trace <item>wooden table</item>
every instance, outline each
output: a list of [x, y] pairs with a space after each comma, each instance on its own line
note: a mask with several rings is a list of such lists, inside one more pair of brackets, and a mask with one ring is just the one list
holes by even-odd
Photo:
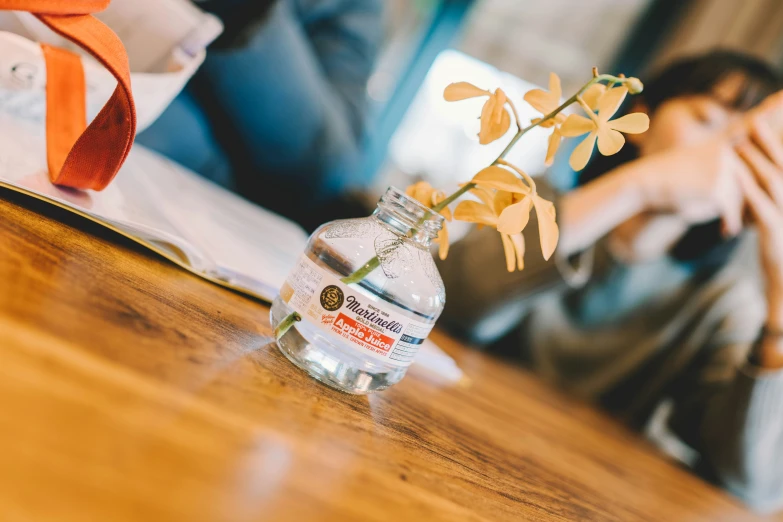
[[442, 334], [432, 334], [437, 343], [454, 356], [474, 384], [469, 388], [454, 386], [413, 368], [405, 381], [388, 391], [368, 397], [343, 395], [310, 379], [281, 356], [271, 342], [267, 306], [201, 280], [88, 221], [3, 189], [0, 193], [0, 521], [73, 521], [394, 520], [417, 521], [506, 520], [727, 521], [756, 519], [730, 497], [666, 461], [638, 437], [591, 408], [560, 395], [524, 371], [464, 347]]

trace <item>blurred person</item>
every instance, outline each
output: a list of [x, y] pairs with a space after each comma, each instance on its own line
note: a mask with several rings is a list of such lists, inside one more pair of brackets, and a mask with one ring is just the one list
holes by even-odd
[[447, 260], [439, 265], [449, 295], [441, 323], [500, 354], [521, 360], [547, 380], [603, 407], [635, 429], [650, 431], [655, 412], [665, 412], [667, 428], [691, 448], [691, 464], [699, 474], [719, 483], [760, 511], [776, 510], [783, 506], [783, 133], [771, 131], [769, 116], [783, 107], [780, 77], [765, 64], [744, 55], [720, 51], [676, 62], [647, 84], [639, 102], [652, 119], [648, 133], [635, 135], [618, 156], [599, 157], [581, 174], [577, 188], [556, 199], [561, 237], [556, 255], [547, 262], [542, 260], [534, 215], [524, 232], [528, 250], [523, 271], [505, 274], [503, 249], [494, 229], [477, 230], [453, 246]]
[[333, 217], [349, 217], [356, 212], [366, 213], [364, 207], [344, 195], [359, 181], [360, 141], [364, 131], [366, 84], [377, 56], [382, 35], [382, 0], [201, 0], [195, 4], [221, 18], [226, 30], [208, 50], [206, 60], [184, 91], [149, 129], [138, 136], [137, 141], [170, 157], [181, 164], [267, 208], [299, 221], [309, 229]]

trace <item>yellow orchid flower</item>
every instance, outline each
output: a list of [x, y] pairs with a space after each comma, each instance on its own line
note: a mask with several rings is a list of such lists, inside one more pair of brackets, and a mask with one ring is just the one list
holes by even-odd
[[645, 132], [649, 126], [649, 117], [643, 113], [632, 113], [614, 120], [609, 119], [618, 111], [628, 92], [627, 88], [623, 86], [606, 90], [597, 100], [597, 116], [582, 98], [579, 98], [590, 118], [575, 114], [569, 115], [561, 126], [560, 131], [563, 136], [574, 137], [589, 133], [587, 137], [574, 149], [569, 162], [572, 168], [577, 171], [582, 170], [588, 163], [597, 142], [600, 153], [607, 156], [617, 153], [624, 145], [625, 139], [621, 132], [634, 134]]
[[606, 84], [596, 83], [587, 88], [582, 95], [582, 99], [591, 110], [594, 111], [598, 110], [598, 102], [603, 94], [608, 90]]
[[[544, 258], [549, 259], [555, 250], [559, 237], [559, 230], [557, 225], [554, 205], [537, 194], [534, 181], [521, 170], [509, 165], [521, 175], [527, 183], [510, 171], [499, 166], [490, 166], [477, 173], [472, 180], [477, 187], [472, 191], [482, 202], [466, 201], [459, 204], [455, 210], [454, 219], [495, 227], [502, 236], [507, 236], [513, 245], [520, 244], [516, 238], [528, 224], [531, 211], [534, 207], [538, 216], [540, 241]], [[507, 249], [507, 260], [511, 258]], [[504, 239], [504, 246], [508, 244]]]
[[[541, 89], [533, 89], [525, 94], [524, 99], [535, 109], [540, 112], [545, 116], [553, 112], [559, 107], [562, 94], [561, 82], [558, 76], [554, 73], [550, 73], [548, 92]], [[562, 135], [559, 129], [559, 125], [565, 121], [566, 115], [561, 112], [554, 117], [541, 123], [540, 126], [546, 128], [554, 127], [553, 131], [548, 140], [548, 144], [545, 162], [546, 167], [552, 165], [556, 153], [561, 142]], [[540, 122], [543, 118], [535, 118], [532, 123]]]
[[[447, 197], [444, 192], [433, 188], [428, 182], [420, 181], [406, 188], [406, 195], [415, 199], [427, 207], [431, 207], [440, 203]], [[448, 230], [445, 222], [434, 242], [439, 245], [439, 258], [442, 260], [446, 259], [449, 249]], [[447, 205], [439, 213], [448, 221], [452, 221], [452, 214], [450, 209]]]
[[545, 166], [549, 167], [553, 164], [555, 155], [558, 150], [563, 136], [561, 131], [559, 127], [555, 127], [553, 131], [548, 140], [548, 144], [545, 159]]
[[[549, 92], [539, 89], [534, 89], [528, 92], [524, 96], [524, 100], [528, 102], [533, 108], [540, 112], [545, 116], [556, 110], [559, 106], [562, 95], [561, 81], [556, 73], [550, 73], [549, 82]], [[553, 118], [542, 123], [541, 126], [547, 128], [562, 123], [565, 119], [565, 115], [559, 113]], [[538, 120], [533, 120], [534, 123]]]
[[528, 193], [524, 196], [515, 197], [511, 205], [507, 206], [499, 216], [498, 225], [499, 232], [512, 235], [523, 230], [528, 223], [531, 207], [535, 208], [538, 217], [539, 237], [543, 257], [548, 260], [554, 252], [559, 239], [559, 229], [556, 222], [556, 212], [553, 204], [537, 194], [535, 181], [527, 174], [519, 168], [500, 159], [501, 164], [511, 168], [524, 178], [530, 188]]
[[482, 109], [480, 120], [480, 131], [478, 135], [480, 144], [488, 144], [505, 135], [510, 126], [511, 118], [505, 106], [509, 101], [502, 89], [498, 88], [494, 93], [479, 88], [467, 82], [459, 82], [448, 85], [444, 91], [444, 99], [449, 102], [458, 101], [481, 96], [489, 96]]
[[[559, 77], [552, 72], [549, 76], [549, 90], [534, 89], [525, 94], [524, 98], [530, 105], [541, 113], [543, 117], [532, 120], [532, 126], [519, 129], [519, 136], [536, 125], [553, 129], [548, 141], [545, 164], [551, 165], [563, 137], [574, 137], [588, 134], [572, 153], [570, 164], [576, 170], [584, 169], [596, 144], [602, 155], [611, 155], [619, 151], [625, 143], [624, 133], [640, 133], [646, 131], [650, 120], [644, 113], [634, 113], [612, 120], [630, 90], [634, 93], [642, 92], [643, 86], [638, 79], [604, 75], [600, 77], [594, 68], [594, 83], [575, 97], [589, 117], [559, 113], [544, 121], [545, 117], [561, 108], [562, 87]], [[534, 208], [537, 214], [542, 255], [546, 260], [552, 256], [559, 240], [559, 232], [554, 204], [538, 195], [534, 180], [519, 168], [503, 160], [504, 152], [493, 164], [477, 173], [467, 187], [463, 184], [456, 195], [461, 194], [469, 189], [480, 201], [461, 201], [456, 208], [452, 218], [495, 228], [501, 235], [509, 271], [523, 267], [524, 240], [522, 232], [529, 222], [530, 214]], [[467, 82], [449, 84], [444, 91], [444, 99], [450, 102], [485, 96], [487, 100], [482, 107], [479, 142], [486, 145], [504, 135], [510, 127], [510, 111], [517, 115], [514, 106], [501, 89], [490, 92]], [[446, 195], [424, 181], [407, 188], [407, 194], [431, 208], [446, 199]], [[441, 260], [448, 254], [448, 233], [445, 227], [437, 239]], [[439, 211], [450, 221], [452, 216], [448, 207]], [[608, 79], [608, 86], [599, 82]]]
[[[479, 189], [476, 193], [481, 198], [482, 202], [467, 200], [460, 202], [455, 210], [454, 217], [458, 220], [496, 227], [499, 219], [497, 209], [503, 206], [506, 201], [512, 201], [511, 193], [500, 190], [493, 190]], [[525, 249], [524, 238], [521, 232], [511, 235], [500, 232], [500, 235], [504, 250], [508, 272], [512, 272], [516, 269], [520, 270], [524, 269], [524, 253]]]
[[[601, 97], [607, 90], [607, 84], [595, 83], [586, 89], [582, 95], [582, 99], [590, 109], [594, 111], [598, 110], [598, 103]], [[630, 94], [637, 94], [643, 91], [643, 83], [637, 78], [632, 77], [626, 79], [625, 86]]]

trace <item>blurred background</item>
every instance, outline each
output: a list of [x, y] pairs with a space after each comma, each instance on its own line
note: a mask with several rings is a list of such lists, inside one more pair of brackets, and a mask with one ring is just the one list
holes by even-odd
[[[449, 82], [467, 80], [483, 88], [502, 87], [517, 103], [524, 121], [536, 115], [521, 99], [526, 90], [547, 84], [550, 70], [557, 73], [562, 80], [564, 94], [572, 92], [589, 79], [592, 65], [605, 72], [644, 77], [647, 73], [677, 57], [718, 47], [742, 50], [783, 66], [783, 4], [777, 0], [595, 0], [588, 2], [565, 0], [387, 0], [386, 5], [386, 35], [382, 53], [368, 84], [367, 94], [371, 108], [364, 145], [365, 159], [364, 170], [373, 198], [389, 184], [403, 186], [422, 178], [445, 190], [466, 179], [494, 158], [506, 143], [502, 140], [480, 148], [476, 136], [481, 100], [450, 104], [442, 100], [443, 89]], [[545, 133], [531, 135], [515, 149], [509, 159], [536, 175], [543, 173], [546, 142]], [[565, 189], [574, 178], [567, 164], [568, 150], [566, 141], [549, 173], [554, 182]]]

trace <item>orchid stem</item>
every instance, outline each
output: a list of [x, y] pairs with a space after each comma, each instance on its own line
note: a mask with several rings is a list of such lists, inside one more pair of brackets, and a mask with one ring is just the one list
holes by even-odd
[[302, 320], [301, 316], [297, 312], [293, 312], [288, 315], [279, 323], [274, 332], [275, 340], [279, 341], [295, 323]]
[[521, 121], [515, 106], [512, 101], [507, 99], [507, 102], [514, 116], [516, 124], [518, 131], [522, 131]]

